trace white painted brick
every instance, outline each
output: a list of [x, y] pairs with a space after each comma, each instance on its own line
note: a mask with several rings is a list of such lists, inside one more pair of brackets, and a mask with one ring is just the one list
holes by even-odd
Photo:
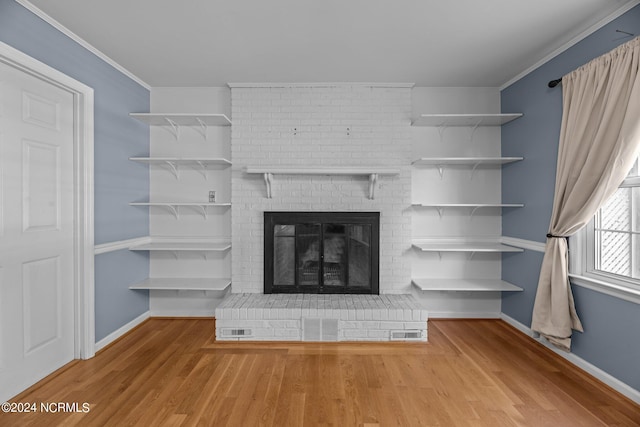
[[346, 329], [348, 330], [344, 330], [344, 337], [350, 339], [365, 338], [369, 337], [366, 330], [354, 329]]
[[380, 322], [380, 326], [379, 329], [384, 330], [388, 330], [403, 329], [403, 325], [405, 325], [401, 322]]
[[383, 330], [368, 330], [367, 333], [367, 337], [374, 338], [385, 339], [385, 340], [389, 338], [389, 331]]
[[403, 328], [406, 329], [422, 329], [426, 328], [426, 322], [404, 322], [403, 324]]
[[[232, 133], [232, 157], [234, 161], [232, 183], [233, 222], [232, 273], [234, 292], [261, 289], [263, 277], [245, 273], [253, 270], [247, 265], [262, 257], [260, 243], [255, 248], [242, 252], [237, 249], [243, 246], [235, 237], [245, 232], [245, 220], [242, 214], [236, 215], [235, 207], [250, 206], [251, 211], [278, 210], [321, 210], [330, 209], [353, 210], [380, 210], [383, 220], [394, 218], [392, 231], [381, 244], [381, 290], [399, 288], [410, 281], [410, 263], [401, 262], [411, 241], [411, 216], [402, 211], [410, 205], [411, 177], [410, 165], [412, 137], [410, 126], [411, 89], [365, 88], [346, 85], [338, 88], [283, 88], [277, 91], [260, 88], [232, 88], [232, 115], [234, 122]], [[302, 165], [319, 164], [379, 164], [390, 165], [392, 160], [402, 171], [399, 178], [381, 177], [380, 182], [384, 187], [376, 189], [379, 196], [374, 200], [366, 199], [366, 182], [359, 178], [346, 178], [321, 180], [296, 177], [285, 179], [276, 176], [273, 199], [266, 199], [261, 177], [247, 177], [241, 172], [246, 165], [269, 164], [282, 159]], [[326, 156], [328, 152], [341, 152], [336, 162], [335, 156]], [[298, 135], [292, 136], [293, 126], [299, 130]], [[266, 153], [266, 157], [255, 157], [255, 153]], [[347, 125], [352, 135], [346, 136]], [[336, 192], [343, 193], [336, 198]]]

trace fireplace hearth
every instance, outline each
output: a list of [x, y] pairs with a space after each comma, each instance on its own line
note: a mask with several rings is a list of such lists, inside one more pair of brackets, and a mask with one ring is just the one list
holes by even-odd
[[264, 293], [377, 294], [379, 293], [379, 212], [264, 212]]

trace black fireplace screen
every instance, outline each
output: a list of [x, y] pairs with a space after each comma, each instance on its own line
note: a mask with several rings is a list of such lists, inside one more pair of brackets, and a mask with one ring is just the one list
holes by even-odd
[[264, 212], [265, 231], [264, 250], [265, 272], [264, 293], [351, 293], [378, 294], [379, 254], [379, 212]]

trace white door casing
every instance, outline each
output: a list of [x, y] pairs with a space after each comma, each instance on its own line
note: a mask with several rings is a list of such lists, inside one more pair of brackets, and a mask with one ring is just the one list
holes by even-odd
[[0, 401], [11, 397], [74, 358], [89, 358], [94, 355], [93, 188], [93, 91], [84, 85], [0, 42]]

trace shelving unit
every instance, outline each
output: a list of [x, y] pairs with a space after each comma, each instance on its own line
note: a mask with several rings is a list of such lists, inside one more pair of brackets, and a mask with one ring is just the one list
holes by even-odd
[[514, 291], [523, 291], [523, 289], [508, 282], [497, 279], [445, 279], [423, 278], [416, 278], [412, 280], [412, 285], [422, 291], [452, 291], [475, 292], [491, 292]]
[[229, 250], [231, 246], [230, 242], [210, 241], [194, 241], [172, 240], [154, 241], [152, 236], [152, 242], [131, 246], [128, 250], [137, 251], [160, 251], [181, 252], [185, 251], [194, 252], [221, 252]]
[[418, 166], [433, 166], [437, 168], [441, 178], [443, 178], [445, 166], [471, 166], [471, 178], [477, 168], [481, 166], [498, 166], [524, 160], [524, 157], [425, 157], [413, 161], [411, 165]]
[[490, 126], [501, 126], [524, 115], [520, 113], [498, 113], [494, 114], [423, 114], [412, 121], [412, 126], [441, 127], [467, 127]]
[[225, 291], [231, 286], [231, 278], [225, 278], [211, 279], [209, 278], [149, 278], [129, 286], [129, 289], [154, 290], [167, 290], [190, 291], [211, 291], [220, 292]]
[[151, 126], [167, 126], [170, 131], [178, 141], [180, 134], [181, 127], [191, 127], [197, 129], [202, 136], [206, 139], [206, 131], [209, 126], [231, 126], [231, 120], [224, 114], [220, 114], [204, 113], [200, 114], [182, 113], [130, 113], [130, 116]]
[[411, 245], [417, 249], [424, 252], [469, 252], [473, 253], [478, 252], [490, 252], [494, 253], [503, 252], [522, 252], [523, 249], [497, 242], [485, 241], [468, 242], [434, 241], [421, 241], [419, 242], [415, 242]]
[[223, 168], [231, 166], [231, 161], [225, 158], [201, 157], [130, 157], [129, 160], [153, 166], [167, 166], [177, 180], [180, 178], [180, 167], [184, 166], [199, 171], [206, 180], [206, 172], [215, 168]]
[[477, 203], [479, 204], [471, 203], [449, 203], [431, 204], [415, 203], [411, 206], [418, 207], [431, 208], [435, 208], [438, 212], [440, 217], [442, 217], [444, 212], [444, 208], [468, 208], [471, 210], [470, 215], [472, 217], [478, 209], [485, 208], [519, 208], [524, 207], [524, 204], [516, 203]]
[[247, 167], [244, 173], [251, 174], [262, 174], [265, 183], [267, 198], [272, 198], [272, 183], [274, 175], [326, 175], [330, 176], [335, 175], [368, 176], [369, 184], [368, 193], [369, 199], [375, 199], [375, 185], [380, 175], [397, 175], [400, 173], [399, 169], [375, 166], [352, 166], [332, 167], [328, 166], [324, 167], [318, 167], [302, 168], [298, 166], [268, 166], [266, 167]]
[[[231, 280], [227, 277], [180, 277], [181, 274], [188, 276], [197, 276], [205, 272], [209, 273], [214, 267], [208, 267], [202, 262], [211, 262], [210, 257], [223, 258], [231, 247], [230, 238], [207, 237], [209, 223], [205, 222], [203, 226], [196, 226], [191, 219], [180, 217], [185, 210], [191, 210], [201, 214], [205, 221], [209, 219], [215, 214], [226, 212], [232, 203], [222, 202], [203, 202], [188, 199], [194, 192], [206, 194], [210, 189], [210, 172], [223, 170], [232, 165], [228, 158], [205, 155], [199, 156], [196, 152], [211, 153], [210, 144], [218, 141], [208, 141], [210, 127], [230, 126], [231, 122], [225, 114], [207, 113], [130, 113], [131, 117], [149, 125], [166, 128], [177, 141], [182, 139], [189, 144], [189, 152], [197, 155], [181, 155], [184, 151], [181, 144], [173, 144], [167, 135], [152, 133], [151, 144], [164, 144], [165, 149], [159, 150], [165, 155], [153, 156], [153, 147], [149, 156], [129, 157], [131, 161], [155, 167], [168, 169], [178, 182], [172, 185], [162, 174], [155, 175], [157, 186], [160, 191], [149, 198], [153, 200], [131, 202], [130, 206], [145, 207], [149, 209], [162, 209], [173, 215], [177, 221], [175, 229], [169, 228], [167, 234], [180, 234], [175, 236], [151, 236], [149, 242], [128, 247], [132, 251], [148, 251], [152, 260], [157, 260], [161, 273], [173, 276], [175, 267], [175, 277], [151, 277], [140, 282], [130, 285], [129, 289], [148, 290], [153, 292], [180, 291], [177, 298], [183, 295], [182, 291], [204, 291], [206, 295], [224, 292], [231, 286]], [[182, 170], [193, 170], [201, 174], [205, 179], [201, 187], [190, 175], [181, 176]], [[175, 259], [169, 268], [163, 268], [164, 259], [159, 254], [163, 252], [172, 253]], [[193, 129], [203, 137], [198, 139], [197, 135], [180, 132], [183, 127]], [[202, 255], [204, 261], [192, 256], [181, 256], [181, 254], [195, 253]], [[190, 294], [184, 304], [188, 304], [194, 297]], [[177, 230], [189, 230], [188, 235], [183, 235]], [[223, 272], [219, 276], [228, 276], [229, 272]], [[157, 271], [152, 271], [151, 275], [158, 275]], [[213, 263], [225, 262], [217, 259]], [[201, 307], [203, 303], [197, 303], [196, 307]]]
[[[468, 263], [476, 253], [495, 254], [524, 252], [522, 248], [500, 243], [500, 236], [478, 237], [457, 236], [449, 238], [423, 238], [414, 240], [412, 247], [417, 253], [437, 253], [441, 263], [445, 262], [442, 254], [451, 253], [468, 253], [470, 258], [466, 261], [454, 258], [448, 259], [446, 263]], [[472, 277], [452, 278], [423, 277], [431, 270], [417, 268], [423, 272], [412, 279], [412, 285], [420, 291], [485, 292], [519, 291], [523, 289], [499, 279], [480, 279]], [[501, 126], [523, 116], [519, 113], [511, 114], [423, 114], [413, 120], [412, 126], [437, 128], [442, 143], [444, 129], [451, 127], [470, 127], [470, 145], [477, 128], [487, 126]], [[506, 164], [522, 161], [523, 157], [481, 156], [448, 156], [418, 157], [412, 163], [413, 168], [436, 167], [442, 180], [446, 167], [469, 168], [472, 181], [477, 169], [488, 167], [501, 167]], [[495, 203], [491, 202], [465, 203], [461, 202], [443, 203], [425, 201], [411, 204], [415, 208], [425, 208], [436, 209], [441, 219], [446, 209], [469, 209], [470, 219], [480, 209], [494, 209], [499, 213], [504, 209], [520, 208], [525, 205], [519, 203]], [[493, 262], [484, 257], [475, 261], [477, 267], [487, 262]], [[466, 198], [480, 198], [467, 191]], [[464, 141], [458, 140], [458, 147], [465, 146]], [[451, 220], [446, 224], [460, 224]], [[429, 193], [424, 193], [422, 197], [429, 197]], [[457, 178], [452, 182], [462, 182]], [[454, 135], [459, 139], [460, 133]], [[495, 201], [495, 195], [490, 197]], [[418, 209], [416, 215], [421, 214]], [[447, 271], [443, 270], [439, 274]]]
[[223, 207], [230, 207], [232, 203], [209, 203], [187, 202], [133, 202], [128, 204], [132, 206], [160, 207], [169, 210], [178, 220], [180, 216], [180, 208], [185, 207], [194, 208], [200, 212], [205, 220], [208, 218], [208, 213], [207, 208]]

